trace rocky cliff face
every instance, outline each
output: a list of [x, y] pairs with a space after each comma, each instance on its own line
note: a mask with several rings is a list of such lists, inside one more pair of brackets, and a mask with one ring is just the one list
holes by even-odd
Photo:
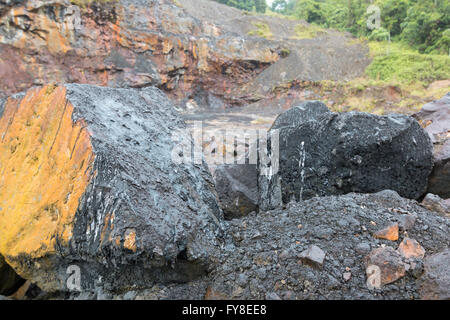
[[[273, 17], [248, 15], [238, 10], [205, 0], [150, 0], [146, 1], [134, 0], [84, 1], [54, 0], [50, 1], [28, 0], [0, 1], [0, 97], [27, 89], [32, 86], [52, 82], [85, 83], [116, 87], [143, 87], [154, 85], [164, 90], [182, 106], [205, 106], [217, 108], [244, 104], [260, 100], [273, 94], [273, 88], [290, 80], [335, 80], [352, 78], [361, 74], [369, 62], [366, 56], [367, 48], [353, 42], [349, 36], [332, 31], [315, 34], [313, 40], [300, 31], [308, 29], [308, 24], [283, 20]], [[261, 29], [265, 30], [267, 34], [261, 34]]]

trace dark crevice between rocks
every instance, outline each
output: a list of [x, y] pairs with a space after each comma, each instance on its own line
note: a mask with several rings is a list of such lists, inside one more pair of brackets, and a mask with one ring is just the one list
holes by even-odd
[[2, 256], [0, 256], [0, 295], [9, 296], [13, 294], [24, 284], [26, 280], [17, 275], [15, 271], [8, 265]]

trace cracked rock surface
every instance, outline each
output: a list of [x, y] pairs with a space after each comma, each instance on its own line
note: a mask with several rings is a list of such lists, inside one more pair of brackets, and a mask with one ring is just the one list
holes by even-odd
[[[376, 194], [353, 194], [315, 198], [297, 203], [289, 204], [286, 208], [254, 214], [228, 222], [227, 233], [231, 235], [226, 245], [216, 253], [217, 265], [208, 274], [188, 283], [163, 285], [156, 284], [152, 288], [137, 292], [138, 299], [406, 299], [422, 299], [419, 280], [423, 273], [423, 260], [400, 258], [397, 248], [405, 238], [414, 238], [426, 251], [425, 259], [448, 249], [450, 242], [448, 234], [450, 220], [423, 208], [415, 201], [401, 198], [394, 191], [384, 191]], [[384, 248], [395, 253], [396, 262], [402, 272], [395, 281], [383, 285], [378, 289], [370, 290], [367, 285], [366, 260], [372, 250], [380, 250]], [[374, 238], [373, 234], [379, 227], [399, 220], [410, 215], [418, 217], [408, 232], [403, 231], [398, 241], [392, 241]], [[302, 262], [302, 253], [314, 245], [326, 253], [321, 269]], [[115, 299], [124, 299], [124, 294], [110, 296]], [[436, 271], [435, 277], [439, 279], [446, 275]], [[446, 269], [446, 264], [441, 262], [441, 267], [432, 270]], [[386, 276], [392, 279], [393, 275], [387, 270]]]

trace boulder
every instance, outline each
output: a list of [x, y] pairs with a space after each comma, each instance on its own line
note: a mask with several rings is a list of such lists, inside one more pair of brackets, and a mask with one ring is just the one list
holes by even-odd
[[307, 101], [298, 105], [294, 106], [285, 112], [279, 115], [275, 120], [271, 128], [271, 130], [279, 129], [285, 127], [296, 127], [308, 121], [315, 120], [321, 115], [325, 113], [329, 113], [330, 111], [325, 104], [319, 101]]
[[11, 295], [15, 292], [22, 286], [25, 281], [15, 273], [15, 271], [9, 266], [0, 254], [0, 295], [5, 295], [7, 296]]
[[282, 204], [318, 196], [337, 195], [353, 192], [372, 193], [387, 189], [394, 190], [403, 197], [414, 199], [421, 197], [426, 190], [428, 177], [432, 169], [432, 145], [429, 137], [414, 119], [407, 116], [394, 114], [386, 116], [379, 116], [365, 113], [353, 112], [339, 114], [327, 112], [298, 125], [282, 127], [278, 129], [279, 137], [279, 167], [277, 173], [268, 177], [260, 175], [259, 184], [262, 202], [259, 206], [263, 209], [273, 208]]
[[429, 179], [428, 189], [427, 191], [446, 199], [450, 198], [450, 93], [449, 93], [441, 99], [430, 103], [423, 106], [422, 110], [413, 116], [421, 123], [425, 130], [429, 134], [434, 146], [434, 167]]
[[214, 174], [216, 189], [221, 207], [223, 211], [225, 219], [230, 219], [244, 216], [258, 209], [258, 188], [257, 184], [258, 180], [258, 174], [256, 165], [248, 164], [234, 164], [232, 165], [222, 165], [216, 168]]
[[421, 284], [421, 298], [427, 300], [450, 300], [450, 276], [449, 272], [450, 260], [450, 249], [447, 248], [446, 250], [427, 257], [424, 262], [424, 274], [420, 280]]
[[428, 209], [441, 215], [445, 215], [450, 216], [450, 199], [444, 200], [439, 197], [439, 196], [432, 194], [427, 194], [426, 196], [421, 203], [421, 205]]
[[177, 148], [172, 133], [177, 131], [188, 144], [193, 142], [183, 122], [175, 115], [173, 106], [162, 92], [155, 88], [133, 89], [116, 89], [85, 85], [64, 85], [32, 88], [25, 94], [7, 99], [0, 122], [0, 221], [0, 253], [18, 274], [48, 292], [99, 287], [109, 290], [121, 290], [130, 286], [143, 286], [156, 280], [161, 282], [186, 281], [202, 274], [208, 267], [222, 232], [222, 213], [218, 204], [212, 178], [204, 161], [178, 161], [173, 152]]

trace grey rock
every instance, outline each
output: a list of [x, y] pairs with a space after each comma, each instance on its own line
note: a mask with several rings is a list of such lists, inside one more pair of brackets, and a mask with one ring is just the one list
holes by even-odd
[[126, 293], [125, 293], [123, 297], [123, 300], [134, 300], [136, 298], [137, 294], [137, 292], [135, 291], [130, 291]]
[[108, 292], [104, 292], [103, 290], [99, 290], [97, 293], [97, 300], [111, 300], [113, 299], [113, 295], [112, 294]]
[[302, 252], [299, 256], [303, 263], [314, 267], [322, 268], [325, 258], [326, 254], [322, 249], [317, 246], [313, 245], [312, 244], [309, 248]]
[[267, 293], [265, 298], [267, 299], [265, 300], [283, 300], [274, 292], [270, 292], [268, 293]]
[[232, 165], [226, 165], [218, 166], [215, 171], [214, 174], [216, 189], [221, 207], [223, 211], [225, 219], [230, 219], [244, 216], [258, 209], [258, 188], [257, 184], [258, 180], [258, 175], [256, 167], [256, 164], [236, 164]]
[[308, 121], [315, 120], [321, 115], [325, 113], [329, 113], [330, 111], [325, 104], [319, 101], [307, 101], [299, 105], [294, 106], [287, 111], [279, 115], [274, 122], [270, 130], [278, 129], [286, 127], [296, 127]]
[[442, 199], [437, 195], [431, 194], [427, 194], [421, 204], [428, 209], [442, 215], [450, 216], [450, 206]]
[[401, 215], [398, 219], [398, 223], [400, 230], [407, 231], [411, 230], [414, 226], [415, 222], [417, 218], [415, 215], [409, 214], [403, 214], [405, 215]]
[[418, 119], [429, 135], [434, 145], [434, 153], [433, 157], [434, 161], [434, 167], [429, 179], [428, 188], [427, 192], [438, 195], [444, 199], [450, 198], [450, 137], [448, 134], [450, 131], [450, 92], [441, 99], [424, 105], [421, 111], [413, 116]]
[[371, 247], [370, 244], [366, 243], [360, 243], [356, 246], [355, 251], [362, 255], [365, 254], [366, 254], [370, 251]]
[[427, 300], [450, 300], [450, 275], [449, 271], [450, 261], [450, 249], [447, 249], [439, 253], [427, 257], [424, 262], [424, 274], [420, 280], [421, 282], [421, 298]]
[[258, 278], [263, 279], [265, 279], [267, 275], [266, 270], [263, 268], [261, 268], [256, 271]]
[[238, 275], [237, 279], [237, 283], [242, 286], [246, 285], [248, 282], [248, 276], [246, 274], [242, 274], [242, 273]]
[[74, 300], [92, 300], [96, 299], [96, 294], [92, 292], [86, 291], [84, 291], [78, 294], [73, 297]]
[[4, 110], [4, 106], [6, 102], [6, 99], [5, 98], [1, 98], [0, 96], [0, 117], [2, 117]]
[[418, 279], [423, 275], [424, 269], [424, 265], [423, 260], [419, 259], [411, 259], [409, 262], [410, 268], [408, 271], [408, 273], [412, 275], [414, 278]]
[[[260, 175], [259, 184], [262, 200], [259, 207], [263, 210], [271, 209], [294, 200], [299, 201], [317, 196], [338, 195], [352, 192], [373, 193], [388, 189], [396, 191], [402, 197], [416, 199], [423, 195], [427, 186], [427, 180], [432, 168], [432, 145], [429, 137], [414, 118], [402, 115], [378, 116], [366, 113], [354, 112], [338, 114], [332, 112], [321, 114], [318, 118], [293, 127], [283, 127], [279, 129], [279, 169], [276, 174], [268, 177]], [[326, 172], [320, 168], [327, 168]]]
[[431, 139], [434, 143], [439, 140], [441, 135], [448, 132], [449, 128], [450, 114], [450, 91], [441, 99], [427, 104], [422, 107], [421, 111], [413, 115], [417, 120], [424, 122], [429, 122], [424, 124], [426, 132], [429, 133]]

